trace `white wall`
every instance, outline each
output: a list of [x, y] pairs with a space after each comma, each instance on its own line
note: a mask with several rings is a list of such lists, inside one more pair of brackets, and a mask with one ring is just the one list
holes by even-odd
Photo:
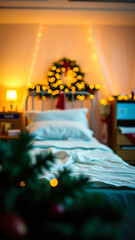
[[[135, 35], [135, 27], [115, 27], [111, 26], [107, 28], [99, 26], [81, 25], [60, 25], [20, 24], [0, 24], [0, 33], [1, 37], [0, 42], [0, 73], [1, 79], [0, 83], [1, 91], [0, 97], [1, 107], [8, 104], [5, 99], [6, 89], [18, 89], [18, 99], [17, 104], [20, 109], [24, 109], [24, 103], [27, 92], [27, 83], [44, 83], [49, 68], [53, 62], [58, 60], [63, 57], [66, 57], [76, 61], [80, 66], [85, 75], [85, 81], [89, 84], [101, 84], [101, 89], [97, 93], [94, 100], [95, 102], [95, 117], [94, 126], [95, 136], [100, 139], [101, 132], [100, 113], [100, 106], [99, 102], [102, 97], [110, 96], [108, 94], [118, 94], [124, 90], [125, 90], [124, 84], [126, 85], [127, 93], [130, 91], [131, 87], [131, 82], [134, 84], [134, 63], [135, 49], [134, 45]], [[110, 90], [109, 85], [113, 85], [114, 72], [119, 63], [120, 67], [115, 72], [119, 74], [119, 78], [115, 80], [115, 87]], [[121, 63], [124, 61], [119, 62], [120, 56], [124, 59], [125, 64], [127, 59], [127, 65], [122, 66]], [[94, 38], [95, 30], [98, 37], [98, 45]], [[118, 33], [121, 29], [122, 33], [121, 42]], [[107, 72], [107, 77], [104, 66], [112, 71]], [[129, 42], [125, 42], [127, 31], [128, 33], [128, 38]], [[112, 65], [112, 55], [114, 59], [115, 65]], [[125, 71], [126, 77], [123, 84], [124, 71]], [[110, 42], [114, 35], [114, 42], [110, 43]], [[113, 46], [117, 46], [115, 52]], [[101, 59], [101, 50], [102, 52], [103, 59]], [[133, 78], [132, 81], [128, 77], [128, 76]], [[109, 31], [109, 35], [107, 35], [107, 31]], [[123, 49], [127, 49], [125, 53]], [[111, 37], [111, 31], [113, 34]]]

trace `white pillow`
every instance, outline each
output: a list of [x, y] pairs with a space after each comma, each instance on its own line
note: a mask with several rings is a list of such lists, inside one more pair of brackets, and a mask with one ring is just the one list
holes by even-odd
[[34, 122], [34, 120], [38, 114], [44, 113], [42, 111], [38, 110], [32, 110], [30, 111], [26, 111], [25, 113], [26, 117], [29, 122], [30, 123]]
[[35, 139], [40, 140], [91, 140], [91, 139], [93, 135], [93, 131], [92, 131], [84, 126], [82, 123], [69, 121], [42, 121], [38, 122], [35, 122], [31, 124], [26, 127], [27, 131], [34, 135]]
[[88, 128], [88, 122], [87, 117], [88, 109], [86, 108], [73, 108], [75, 109], [59, 110], [48, 110], [43, 112], [41, 111], [26, 111], [26, 116], [28, 120], [31, 124], [33, 122], [44, 121], [73, 121], [80, 122], [84, 124], [84, 126]]

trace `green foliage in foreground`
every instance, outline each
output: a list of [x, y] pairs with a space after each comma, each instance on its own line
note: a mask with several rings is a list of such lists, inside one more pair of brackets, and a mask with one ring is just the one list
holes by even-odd
[[[121, 207], [112, 205], [103, 194], [94, 193], [86, 178], [82, 176], [78, 177], [78, 178], [71, 176], [71, 172], [64, 168], [58, 175], [58, 184], [56, 187], [52, 187], [47, 179], [39, 179], [39, 174], [42, 174], [42, 171], [49, 170], [51, 165], [56, 161], [50, 152], [43, 153], [36, 155], [34, 163], [32, 164], [31, 152], [33, 148], [33, 137], [26, 132], [21, 134], [19, 139], [14, 140], [9, 144], [0, 141], [0, 163], [1, 167], [0, 178], [0, 239], [6, 240], [11, 239], [26, 239], [30, 240], [51, 239], [72, 239], [111, 240], [124, 239], [119, 229], [119, 226], [123, 220], [123, 216]], [[85, 190], [89, 187], [89, 191]]]

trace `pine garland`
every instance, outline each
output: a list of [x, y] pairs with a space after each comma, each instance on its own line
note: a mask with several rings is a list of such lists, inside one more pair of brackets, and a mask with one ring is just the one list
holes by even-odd
[[[35, 163], [32, 165], [31, 152], [33, 148], [33, 137], [26, 132], [21, 134], [19, 139], [12, 140], [11, 144], [6, 144], [0, 141], [0, 163], [1, 167], [0, 178], [0, 240], [18, 239], [39, 240], [44, 238], [55, 239], [79, 239], [84, 240], [88, 239], [99, 240], [99, 239], [106, 240], [121, 240], [123, 236], [119, 229], [119, 225], [123, 218], [123, 210], [122, 206], [117, 206], [111, 205], [107, 198], [103, 195], [98, 193], [93, 193], [92, 189], [92, 185], [88, 183], [87, 179], [83, 176], [77, 177], [78, 178], [72, 176], [70, 171], [65, 168], [64, 170], [59, 172], [57, 178], [58, 184], [53, 188], [47, 179], [39, 179], [39, 174], [41, 174], [43, 170], [50, 170], [50, 163], [55, 164], [55, 159], [51, 152], [43, 153], [36, 155]], [[21, 226], [24, 231], [19, 231], [21, 225]], [[89, 193], [86, 188], [91, 188]]]

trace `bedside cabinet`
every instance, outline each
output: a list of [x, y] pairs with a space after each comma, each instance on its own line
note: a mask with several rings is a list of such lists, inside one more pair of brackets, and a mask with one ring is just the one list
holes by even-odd
[[123, 135], [118, 127], [116, 130], [116, 153], [124, 160], [130, 164], [131, 164], [135, 165], [135, 145], [132, 141], [131, 142], [128, 138], [124, 133]]
[[121, 132], [123, 126], [131, 130], [132, 133], [132, 129], [135, 128], [135, 102], [134, 100], [130, 100], [126, 101], [127, 100], [120, 101], [116, 100], [111, 103], [111, 110], [110, 119], [108, 139], [109, 147], [111, 147], [114, 151], [117, 154], [125, 161], [130, 164], [135, 165], [135, 141], [131, 141], [131, 139], [129, 139], [127, 135]]
[[20, 129], [22, 132], [24, 129], [24, 113], [22, 112], [0, 112], [0, 127], [2, 122], [9, 123], [11, 124], [11, 129]]

